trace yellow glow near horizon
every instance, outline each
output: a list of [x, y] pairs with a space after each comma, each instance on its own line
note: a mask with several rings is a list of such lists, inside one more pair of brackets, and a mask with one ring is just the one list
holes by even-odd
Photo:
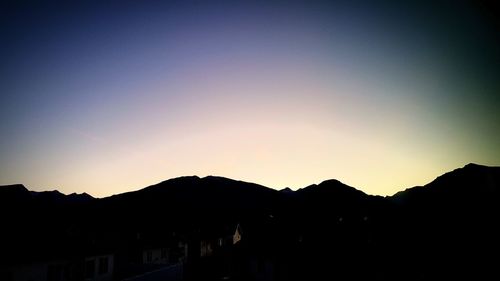
[[[175, 4], [154, 8], [145, 4], [104, 12], [73, 8], [61, 14], [48, 8], [45, 21], [26, 21], [21, 9], [7, 18], [5, 40], [8, 46], [0, 54], [6, 66], [1, 76], [0, 184], [21, 183], [34, 190], [58, 189], [65, 193], [84, 192], [100, 197], [138, 189], [170, 178], [187, 175], [217, 175], [261, 184], [273, 188], [299, 188], [333, 178], [371, 194], [389, 195], [406, 188], [427, 183], [443, 173], [471, 162], [487, 165], [500, 165], [500, 131], [497, 66], [493, 64], [497, 55], [484, 26], [471, 26], [469, 30], [482, 30], [472, 35], [463, 30], [429, 29], [418, 20], [407, 26], [397, 18], [386, 18], [368, 8], [337, 9], [334, 5], [298, 5], [274, 3], [250, 5], [202, 4], [196, 6]], [[460, 48], [456, 42], [474, 42]]]

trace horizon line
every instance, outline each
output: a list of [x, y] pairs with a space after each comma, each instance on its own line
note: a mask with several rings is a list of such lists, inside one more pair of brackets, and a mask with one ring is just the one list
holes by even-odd
[[147, 188], [153, 186], [160, 184], [167, 181], [176, 179], [194, 177], [199, 179], [203, 179], [211, 177], [221, 178], [238, 182], [242, 182], [246, 183], [255, 184], [266, 188], [275, 190], [279, 192], [280, 191], [287, 188], [293, 191], [297, 191], [313, 185], [318, 185], [327, 181], [335, 180], [341, 183], [364, 193], [370, 196], [374, 196], [391, 197], [395, 195], [400, 192], [416, 187], [424, 186], [432, 182], [441, 176], [467, 167], [471, 167], [476, 166], [490, 168], [500, 168], [500, 166], [491, 166], [469, 162], [462, 167], [456, 168], [437, 176], [431, 181], [423, 185], [416, 185], [404, 188], [390, 195], [371, 194], [367, 193], [361, 189], [352, 185], [346, 183], [336, 178], [331, 178], [322, 180], [317, 183], [312, 183], [308, 185], [294, 189], [288, 186], [280, 189], [272, 187], [252, 181], [241, 180], [228, 177], [220, 175], [211, 174], [203, 176], [196, 175], [183, 175], [163, 180], [146, 186], [131, 190], [100, 197], [95, 196], [90, 193], [86, 191], [79, 193], [75, 192], [67, 193], [62, 192], [58, 189], [44, 190], [40, 190], [38, 191], [32, 190], [22, 183], [2, 184], [0, 187], [4, 187], [13, 186], [19, 185], [25, 187], [28, 191], [33, 192], [52, 192], [56, 191], [66, 196], [74, 194], [78, 195], [82, 195], [86, 194], [96, 199], [101, 199], [132, 192], [136, 192]]

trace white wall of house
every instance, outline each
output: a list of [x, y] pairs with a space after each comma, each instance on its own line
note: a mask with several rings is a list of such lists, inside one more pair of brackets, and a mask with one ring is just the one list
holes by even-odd
[[91, 256], [85, 258], [84, 271], [84, 276], [86, 281], [107, 281], [113, 279], [114, 263], [114, 256], [110, 254], [108, 255]]
[[66, 281], [65, 269], [68, 263], [64, 261], [50, 261], [48, 262], [42, 262], [19, 266], [13, 267], [8, 269], [2, 270], [1, 278], [7, 278], [7, 281]]
[[168, 264], [169, 260], [169, 252], [167, 248], [157, 248], [153, 249], [143, 250], [143, 263], [146, 264]]
[[39, 263], [40, 264], [35, 264], [19, 267], [12, 271], [12, 277], [13, 281], [22, 281], [26, 280], [26, 281], [30, 280], [37, 281], [46, 281], [47, 279], [48, 266], [47, 264]]
[[178, 245], [181, 250], [181, 256], [179, 261], [182, 262], [186, 261], [188, 254], [188, 244], [180, 241]]
[[204, 240], [200, 241], [200, 255], [201, 257], [210, 256], [213, 254], [213, 241], [209, 240]]

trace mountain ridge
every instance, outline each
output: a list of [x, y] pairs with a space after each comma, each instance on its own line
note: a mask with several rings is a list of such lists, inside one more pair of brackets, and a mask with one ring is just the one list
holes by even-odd
[[[210, 175], [204, 177], [200, 177], [196, 175], [190, 176], [181, 176], [172, 178], [144, 187], [138, 189], [102, 197], [94, 197], [86, 192], [65, 194], [56, 189], [55, 190], [31, 191], [22, 184], [16, 184], [0, 185], [0, 192], [7, 192], [7, 190], [12, 190], [12, 192], [19, 192], [29, 191], [33, 193], [33, 194], [55, 192], [62, 194], [60, 195], [75, 197], [83, 197], [95, 199], [103, 199], [135, 192], [154, 189], [162, 186], [176, 182], [197, 180], [201, 181], [206, 180], [215, 180], [230, 181], [234, 183], [244, 183], [262, 187], [278, 191], [295, 193], [302, 192], [307, 189], [314, 189], [318, 188], [322, 189], [328, 186], [341, 188], [345, 190], [352, 189], [365, 195], [374, 196], [381, 196], [374, 194], [368, 194], [357, 188], [350, 186], [335, 178], [324, 180], [318, 184], [313, 184], [294, 190], [288, 187], [281, 190], [251, 182], [234, 179], [222, 176]], [[415, 186], [406, 188], [386, 197], [397, 197], [404, 193], [413, 189], [419, 189], [423, 187], [436, 185], [436, 182], [442, 181], [451, 175], [455, 175], [464, 171], [481, 170], [500, 170], [500, 166], [490, 166], [473, 163], [469, 163], [461, 167], [438, 176], [432, 181], [422, 186]]]
[[[83, 200], [71, 200], [72, 194], [66, 195], [57, 191], [33, 192], [18, 184], [0, 188], [0, 210], [4, 215], [3, 230], [0, 234], [0, 262], [14, 264], [86, 254], [87, 248], [120, 254], [123, 268], [141, 259], [128, 250], [131, 245], [149, 247], [162, 240], [179, 239], [191, 245], [190, 255], [198, 255], [203, 233], [216, 233], [221, 229], [233, 229], [237, 225], [241, 228], [247, 248], [245, 255], [261, 257], [276, 261], [276, 269], [281, 271], [282, 280], [325, 280], [324, 276], [339, 280], [373, 279], [378, 280], [435, 280], [429, 276], [448, 277], [474, 276], [479, 272], [485, 276], [498, 273], [495, 265], [485, 267], [491, 254], [500, 249], [498, 228], [500, 168], [469, 164], [442, 175], [424, 186], [414, 187], [387, 197], [369, 195], [338, 180], [327, 180], [293, 191], [289, 189], [277, 190], [253, 183], [216, 176], [189, 176], [170, 179], [137, 190], [102, 198], [90, 198], [82, 194]], [[443, 265], [442, 260], [447, 260], [452, 266]], [[414, 273], [415, 278], [403, 278]]]
[[[411, 193], [447, 192], [452, 193], [465, 193], [473, 191], [480, 193], [498, 194], [499, 190], [500, 168], [499, 166], [486, 166], [473, 163], [469, 163], [464, 166], [445, 173], [437, 177], [430, 182], [422, 186], [414, 186], [398, 192], [388, 198], [395, 200], [401, 199]], [[477, 189], [478, 185], [482, 189]], [[470, 189], [475, 186], [475, 190]]]

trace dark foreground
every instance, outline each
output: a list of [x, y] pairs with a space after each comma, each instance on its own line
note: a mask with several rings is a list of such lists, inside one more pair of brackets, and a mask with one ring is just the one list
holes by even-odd
[[1, 232], [0, 237], [0, 281], [132, 280], [136, 281], [159, 280], [448, 280], [454, 279], [500, 280], [498, 259], [500, 234], [499, 202], [500, 168], [470, 164], [438, 178], [424, 187], [415, 187], [389, 197], [370, 196], [333, 179], [295, 191], [287, 190], [278, 191], [254, 184], [217, 177], [185, 177], [172, 179], [138, 191], [97, 199], [85, 194], [64, 195], [57, 192], [31, 192], [21, 185], [0, 187]]

